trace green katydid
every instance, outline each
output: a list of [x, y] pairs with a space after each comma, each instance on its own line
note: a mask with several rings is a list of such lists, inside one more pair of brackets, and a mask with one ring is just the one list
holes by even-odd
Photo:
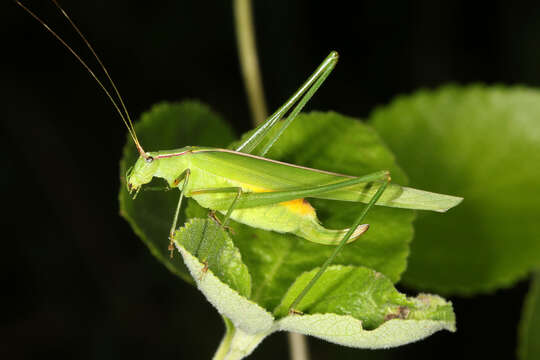
[[[190, 146], [179, 149], [150, 152], [145, 151], [139, 141], [127, 109], [115, 84], [94, 49], [71, 19], [55, 0], [53, 2], [67, 19], [91, 51], [103, 70], [116, 95], [117, 101], [89, 67], [70, 46], [32, 12], [16, 0], [19, 5], [35, 18], [73, 54], [97, 82], [110, 100], [126, 126], [140, 155], [138, 160], [126, 175], [127, 187], [136, 193], [155, 177], [165, 179], [170, 188], [179, 188], [180, 194], [169, 235], [171, 255], [173, 250], [172, 243], [182, 203], [184, 197], [191, 197], [205, 208], [225, 214], [221, 223], [224, 228], [230, 219], [257, 228], [285, 233], [291, 233], [313, 242], [326, 245], [337, 245], [335, 251], [292, 305], [292, 310], [330, 264], [345, 243], [355, 240], [368, 229], [368, 224], [360, 224], [371, 207], [377, 205], [444, 212], [460, 202], [461, 198], [418, 190], [389, 183], [390, 175], [386, 170], [358, 177], [329, 172], [276, 161], [264, 157], [269, 150], [322, 84], [336, 65], [339, 55], [332, 51], [304, 84], [264, 123], [257, 128], [250, 137], [234, 150]], [[315, 210], [305, 199], [307, 197], [368, 203], [349, 229], [337, 230], [327, 229], [318, 222]]]
[[[263, 157], [333, 69], [338, 59], [337, 52], [332, 52], [292, 97], [235, 150], [188, 146], [180, 149], [152, 152], [145, 152], [134, 136], [140, 156], [133, 168], [126, 175], [129, 191], [138, 191], [155, 177], [164, 179], [171, 188], [179, 188], [181, 195], [171, 231], [172, 238], [183, 196], [191, 197], [204, 207], [225, 214], [224, 225], [230, 219], [258, 228], [280, 232], [292, 233], [313, 242], [329, 245], [337, 245], [349, 229], [333, 230], [324, 228], [317, 219], [315, 211], [304, 198], [309, 197], [369, 203], [381, 185], [389, 179], [389, 174], [384, 171], [359, 177], [349, 176], [280, 162]], [[394, 207], [440, 211], [445, 211], [459, 202], [460, 198], [421, 191], [392, 184], [387, 186], [386, 190], [378, 200], [378, 204]], [[367, 229], [367, 225], [361, 225], [353, 230], [349, 241], [353, 241]], [[265, 137], [272, 128], [279, 126], [279, 130], [269, 140]], [[284, 122], [279, 121], [294, 104], [294, 108]], [[252, 153], [264, 141], [261, 151]]]

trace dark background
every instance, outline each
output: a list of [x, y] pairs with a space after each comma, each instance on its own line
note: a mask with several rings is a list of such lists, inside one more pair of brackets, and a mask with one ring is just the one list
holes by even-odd
[[[126, 132], [109, 103], [81, 66], [39, 25], [11, 2], [3, 2], [0, 9], [1, 44], [2, 190], [2, 232], [0, 354], [5, 358], [109, 359], [124, 358], [210, 359], [224, 331], [220, 317], [197, 290], [173, 276], [153, 257], [117, 212], [118, 164]], [[259, 53], [269, 110], [277, 108], [333, 48], [341, 53], [340, 64], [307, 108], [336, 111], [361, 118], [396, 95], [449, 82], [466, 83], [474, 82], [537, 85], [540, 81], [540, 3], [497, 1], [478, 3], [466, 1], [325, 2], [280, 0], [256, 2], [255, 13]], [[160, 100], [201, 99], [231, 122], [238, 134], [250, 128], [249, 115], [237, 57], [230, 1], [178, 1], [138, 2], [123, 0], [82, 2], [64, 0], [63, 4], [98, 50], [116, 80], [134, 118]], [[452, 297], [458, 320], [458, 333], [439, 332], [425, 341], [388, 351], [369, 352], [341, 347], [309, 338], [313, 359], [367, 359], [374, 354], [378, 358], [468, 358], [493, 355], [506, 360], [514, 357], [521, 304], [528, 285], [524, 281], [513, 288], [474, 298]], [[48, 1], [24, 1], [88, 59], [88, 52]], [[287, 358], [287, 347], [285, 334], [274, 334], [252, 356], [258, 359]]]

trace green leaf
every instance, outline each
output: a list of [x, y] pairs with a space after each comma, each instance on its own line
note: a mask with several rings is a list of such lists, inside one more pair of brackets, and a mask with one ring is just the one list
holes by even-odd
[[[207, 259], [202, 262], [184, 246], [195, 249], [201, 256], [206, 257], [206, 250], [215, 247], [228, 253], [235, 253], [234, 246], [231, 241], [222, 241], [228, 237], [224, 230], [211, 220], [194, 219], [175, 235], [175, 242], [198, 287], [225, 318], [227, 333], [216, 354], [216, 359], [240, 359], [248, 355], [267, 336], [279, 330], [293, 331], [315, 336], [336, 343], [359, 348], [386, 348], [416, 341], [443, 329], [455, 331], [455, 320], [451, 304], [436, 296], [420, 295], [416, 298], [408, 298], [396, 290], [390, 280], [383, 275], [372, 270], [360, 267], [334, 265], [328, 269], [305, 299], [299, 305], [306, 315], [289, 315], [288, 306], [315, 273], [316, 269], [301, 275], [281, 300], [281, 304], [272, 315], [258, 304], [235, 291], [228, 284], [238, 284], [249, 280], [242, 271], [230, 271], [243, 261], [237, 257], [234, 265], [226, 261], [218, 261], [211, 265]], [[192, 239], [208, 238], [203, 246]], [[210, 228], [218, 235], [214, 237], [206, 236]]]
[[404, 276], [404, 282], [419, 288], [435, 290], [439, 292], [469, 294], [489, 291], [512, 284], [540, 264], [540, 231], [538, 227], [538, 214], [540, 210], [540, 148], [540, 91], [518, 87], [509, 88], [475, 85], [466, 87], [448, 86], [435, 91], [422, 91], [410, 96], [399, 97], [390, 105], [376, 110], [370, 117], [371, 122], [397, 156], [398, 161], [410, 177], [412, 186], [426, 190], [463, 196], [465, 201], [442, 218], [437, 214], [421, 212], [415, 224], [416, 236], [412, 246], [408, 269]]
[[[416, 299], [407, 297], [396, 290], [390, 280], [381, 274], [367, 268], [335, 265], [327, 269], [316, 284], [302, 300], [296, 309], [308, 314], [317, 314], [332, 313], [338, 315], [349, 315], [361, 321], [364, 329], [369, 330], [377, 328], [384, 322], [394, 318], [423, 320], [427, 319], [444, 321], [453, 324], [455, 320], [451, 304], [446, 302], [440, 297], [429, 295], [421, 295]], [[298, 277], [274, 312], [275, 316], [282, 317], [287, 315], [289, 308], [292, 303], [316, 273], [319, 269], [315, 269]]]
[[[149, 111], [143, 114], [140, 121], [136, 124], [135, 128], [141, 143], [147, 151], [179, 148], [195, 142], [199, 145], [224, 146], [233, 139], [232, 132], [219, 116], [214, 113], [207, 107], [195, 101], [184, 101], [180, 103], [163, 103], [156, 105]], [[179, 191], [141, 191], [134, 201], [127, 191], [124, 177], [129, 167], [134, 164], [138, 156], [132, 141], [128, 138], [120, 165], [121, 186], [119, 195], [120, 213], [130, 224], [136, 233], [145, 243], [153, 254], [171, 271], [188, 282], [192, 281], [181, 258], [176, 256], [170, 259], [167, 249], [169, 232], [179, 195]], [[182, 216], [180, 224], [184, 221]], [[155, 184], [162, 186], [166, 184]]]
[[540, 358], [540, 276], [540, 272], [536, 272], [532, 278], [529, 292], [525, 300], [520, 327], [518, 343], [518, 354], [520, 360], [532, 360]]
[[[328, 268], [315, 285], [306, 295], [295, 309], [307, 314], [332, 313], [339, 315], [349, 315], [362, 321], [363, 329], [375, 329], [385, 321], [386, 317], [395, 316], [400, 318], [400, 314], [408, 315], [413, 304], [395, 289], [392, 282], [380, 274], [364, 267], [358, 267], [334, 265]], [[286, 316], [292, 303], [315, 275], [319, 269], [317, 268], [312, 271], [302, 274], [289, 289], [279, 306], [275, 309], [274, 314], [280, 317]]]

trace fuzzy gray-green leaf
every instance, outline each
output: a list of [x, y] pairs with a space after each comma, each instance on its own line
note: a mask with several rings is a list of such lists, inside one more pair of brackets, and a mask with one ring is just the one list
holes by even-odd
[[[218, 349], [219, 355], [229, 354], [232, 358], [240, 359], [250, 354], [263, 339], [274, 332], [281, 330], [292, 331], [318, 337], [334, 343], [360, 348], [388, 348], [420, 340], [440, 330], [455, 331], [455, 320], [451, 304], [438, 296], [422, 294], [415, 298], [409, 298], [397, 291], [390, 280], [381, 274], [367, 268], [335, 265], [330, 267], [301, 304], [299, 308], [305, 311], [305, 315], [289, 314], [288, 306], [318, 269], [313, 270], [300, 276], [281, 300], [281, 304], [272, 315], [257, 304], [239, 293], [230, 287], [231, 282], [221, 268], [229, 266], [225, 262], [211, 266], [207, 260], [201, 261], [183, 246], [181, 242], [203, 255], [197, 241], [192, 241], [189, 237], [204, 237], [204, 226], [191, 226], [197, 224], [214, 223], [210, 220], [195, 219], [178, 233], [176, 243], [198, 287], [222, 315], [227, 318], [227, 336]], [[208, 246], [226, 247], [231, 251], [232, 242], [209, 241]], [[235, 271], [232, 275], [242, 279], [243, 275]], [[242, 280], [231, 281], [236, 283]]]
[[[207, 232], [204, 228], [204, 223], [209, 226], [214, 226], [210, 220], [195, 219], [179, 230], [175, 237], [175, 243], [194, 281], [210, 303], [224, 316], [231, 320], [234, 325], [250, 333], [268, 332], [271, 328], [274, 319], [272, 315], [263, 308], [238, 292], [233, 286], [241, 288], [249, 284], [249, 274], [240, 257], [236, 257], [233, 265], [226, 262], [206, 259], [200, 260], [190, 251], [200, 252], [201, 257], [207, 255], [208, 250], [199, 251], [197, 242], [189, 238], [204, 238], [207, 242], [206, 247], [214, 245], [230, 253], [234, 253], [238, 251], [231, 242], [220, 239], [228, 236], [222, 234], [215, 237], [209, 237]], [[218, 227], [214, 229], [216, 233], [224, 230]], [[184, 248], [185, 243], [191, 250]]]
[[174, 238], [176, 243], [180, 245], [206, 265], [208, 269], [218, 276], [221, 280], [242, 295], [248, 298], [251, 296], [251, 279], [247, 267], [242, 261], [240, 252], [234, 245], [226, 231], [214, 221], [207, 217], [204, 219], [192, 219], [176, 232]]

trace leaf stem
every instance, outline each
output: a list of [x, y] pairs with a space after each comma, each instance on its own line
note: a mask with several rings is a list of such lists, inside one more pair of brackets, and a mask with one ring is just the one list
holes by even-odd
[[224, 360], [230, 349], [232, 341], [235, 333], [235, 328], [231, 321], [227, 318], [223, 316], [223, 319], [225, 323], [226, 331], [224, 337], [221, 342], [212, 360]]
[[250, 355], [253, 351], [272, 331], [253, 333], [247, 333], [235, 327], [231, 320], [223, 316], [226, 327], [226, 333], [219, 347], [212, 360], [240, 360]]
[[306, 336], [300, 333], [288, 332], [289, 350], [291, 359], [296, 360], [309, 360], [309, 350]]
[[252, 16], [251, 0], [234, 0], [234, 13], [236, 34], [238, 46], [238, 50], [242, 73], [251, 111], [253, 123], [256, 126], [263, 123], [267, 116], [267, 110], [262, 83], [262, 79], [259, 68], [259, 63], [256, 49], [254, 23]]

